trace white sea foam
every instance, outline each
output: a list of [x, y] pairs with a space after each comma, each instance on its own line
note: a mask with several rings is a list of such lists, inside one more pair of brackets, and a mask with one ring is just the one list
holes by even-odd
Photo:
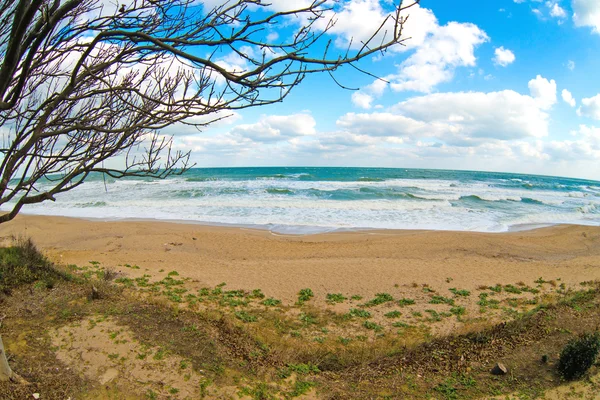
[[582, 185], [577, 189], [560, 184], [547, 183], [539, 187], [530, 181], [519, 178], [507, 179], [462, 181], [457, 179], [403, 179], [338, 181], [332, 180], [302, 180], [308, 173], [291, 173], [282, 178], [226, 179], [205, 179], [191, 180], [180, 177], [163, 180], [128, 180], [88, 182], [72, 191], [57, 196], [58, 202], [26, 206], [25, 213], [107, 219], [138, 218], [188, 221], [205, 223], [262, 226], [288, 233], [295, 231], [309, 232], [356, 228], [461, 230], [499, 232], [518, 225], [569, 223], [600, 225], [600, 186]]

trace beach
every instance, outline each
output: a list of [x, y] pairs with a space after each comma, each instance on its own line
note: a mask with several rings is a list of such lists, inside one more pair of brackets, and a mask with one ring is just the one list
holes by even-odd
[[225, 282], [229, 289], [262, 289], [265, 294], [292, 302], [301, 288], [312, 288], [317, 302], [323, 301], [327, 292], [367, 297], [383, 291], [397, 296], [416, 291], [416, 286], [429, 285], [436, 291], [446, 291], [451, 287], [473, 290], [483, 285], [526, 283], [531, 286], [538, 277], [575, 287], [582, 282], [600, 279], [600, 227], [565, 225], [509, 233], [476, 233], [472, 232], [379, 230], [303, 235], [282, 235], [263, 230], [151, 221], [108, 221], [55, 217], [19, 215], [14, 221], [0, 225], [0, 235], [6, 242], [12, 236], [29, 236], [54, 262], [87, 266], [91, 261], [133, 277], [145, 274], [158, 276], [173, 270], [192, 280], [194, 287], [212, 287]]

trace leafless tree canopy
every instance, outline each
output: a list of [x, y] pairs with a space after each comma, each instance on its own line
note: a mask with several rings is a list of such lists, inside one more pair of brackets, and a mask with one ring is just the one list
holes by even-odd
[[[159, 135], [160, 129], [176, 123], [190, 123], [189, 117], [207, 116], [195, 125], [203, 126], [223, 116], [220, 112], [279, 102], [310, 73], [323, 72], [331, 74], [342, 65], [354, 65], [358, 60], [402, 42], [403, 10], [419, 2], [399, 3], [369, 40], [352, 44], [342, 51], [332, 44], [329, 33], [336, 21], [333, 12], [341, 0], [316, 0], [304, 7], [276, 13], [265, 0], [226, 0], [210, 11], [197, 0], [127, 0], [125, 4], [103, 0], [0, 0], [0, 133], [2, 137], [0, 175], [0, 206], [9, 202], [11, 211], [0, 216], [0, 223], [14, 218], [23, 205], [54, 199], [55, 195], [80, 185], [91, 172], [105, 173], [113, 177], [134, 176], [163, 177], [189, 169], [189, 154], [171, 150], [171, 139]], [[291, 21], [299, 25], [291, 36], [269, 41], [267, 32]], [[243, 59], [245, 67], [231, 67], [218, 60], [231, 53]], [[118, 168], [105, 166], [117, 156], [123, 161]]]

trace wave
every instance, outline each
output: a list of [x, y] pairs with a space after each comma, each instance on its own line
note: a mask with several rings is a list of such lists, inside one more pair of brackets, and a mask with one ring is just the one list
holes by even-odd
[[295, 193], [291, 190], [287, 189], [271, 188], [268, 188], [270, 189], [266, 189], [266, 192], [272, 194], [293, 194]]

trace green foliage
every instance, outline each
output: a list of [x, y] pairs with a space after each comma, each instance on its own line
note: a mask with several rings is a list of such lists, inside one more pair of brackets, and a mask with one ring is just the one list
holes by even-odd
[[404, 307], [409, 305], [413, 305], [415, 304], [415, 300], [407, 298], [405, 298], [398, 300], [397, 303], [400, 307]]
[[375, 298], [371, 300], [364, 304], [364, 306], [369, 307], [371, 307], [385, 303], [394, 301], [394, 299], [390, 294], [386, 293], [376, 293]]
[[341, 303], [345, 301], [347, 298], [340, 293], [328, 293], [326, 296], [326, 301], [331, 304]]
[[452, 305], [452, 307], [455, 303], [453, 299], [447, 298], [443, 296], [435, 295], [431, 297], [430, 304], [445, 304]]
[[310, 288], [300, 289], [298, 296], [298, 304], [302, 304], [307, 301], [311, 299], [314, 295], [313, 291]]
[[471, 292], [467, 290], [461, 289], [463, 290], [459, 290], [455, 288], [450, 288], [449, 291], [453, 293], [453, 294], [457, 296], [466, 297], [470, 296]]
[[522, 292], [522, 290], [513, 285], [508, 284], [510, 285], [504, 285], [504, 291], [515, 294], [521, 294]]
[[234, 314], [237, 319], [238, 319], [246, 323], [256, 322], [257, 321], [257, 317], [245, 311], [238, 311]]
[[383, 330], [383, 328], [379, 325], [373, 322], [367, 320], [365, 321], [364, 321], [363, 325], [366, 329], [373, 330], [376, 332], [379, 332]]
[[369, 318], [371, 317], [371, 313], [368, 311], [362, 309], [358, 309], [352, 308], [348, 314], [348, 315], [352, 317]]
[[450, 312], [452, 314], [458, 316], [464, 315], [466, 312], [466, 308], [461, 306], [451, 307]]
[[568, 342], [561, 352], [557, 368], [561, 376], [567, 380], [573, 380], [582, 377], [594, 363], [600, 350], [600, 333], [597, 332], [593, 334], [584, 334], [579, 337]]
[[396, 310], [397, 311], [392, 311], [385, 314], [383, 315], [387, 318], [398, 318], [402, 316], [402, 314], [401, 312]]
[[260, 303], [266, 306], [276, 306], [281, 305], [281, 300], [280, 300], [273, 298], [269, 298], [264, 300]]

